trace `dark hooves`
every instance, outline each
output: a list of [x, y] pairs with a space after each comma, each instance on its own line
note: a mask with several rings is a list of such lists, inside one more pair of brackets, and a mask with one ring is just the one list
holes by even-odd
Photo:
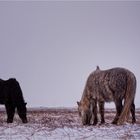
[[28, 123], [28, 121], [26, 120], [21, 121], [24, 123]]
[[135, 124], [136, 122], [136, 120], [132, 120], [132, 124]]
[[113, 121], [112, 124], [117, 125], [117, 121]]
[[13, 120], [7, 120], [7, 123], [13, 123]]
[[97, 125], [97, 122], [94, 122], [93, 125]]

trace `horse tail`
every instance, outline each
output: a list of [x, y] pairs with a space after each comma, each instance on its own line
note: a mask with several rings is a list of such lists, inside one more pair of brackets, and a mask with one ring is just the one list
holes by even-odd
[[130, 114], [130, 110], [132, 102], [134, 101], [136, 90], [136, 79], [133, 73], [128, 72], [127, 81], [127, 85], [125, 93], [124, 101], [124, 105], [118, 121], [118, 124], [122, 124], [126, 121], [128, 120]]

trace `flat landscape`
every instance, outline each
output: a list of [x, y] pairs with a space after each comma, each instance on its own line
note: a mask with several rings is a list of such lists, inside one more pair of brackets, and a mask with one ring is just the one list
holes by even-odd
[[137, 123], [132, 125], [130, 121], [124, 125], [118, 126], [111, 124], [111, 120], [112, 121], [115, 114], [115, 110], [113, 109], [106, 109], [105, 114], [105, 118], [106, 122], [103, 126], [98, 124], [95, 126], [92, 125], [88, 126], [84, 126], [82, 125], [76, 108], [30, 108], [29, 107], [27, 116], [29, 121], [27, 124], [23, 124], [19, 118], [17, 114], [16, 114], [14, 118], [14, 122], [11, 124], [7, 124], [6, 121], [6, 113], [4, 108], [0, 109], [0, 140], [54, 140], [94, 140], [106, 140], [110, 139], [110, 140], [114, 139], [123, 140], [139, 140], [140, 138], [140, 109], [136, 109], [136, 115]]

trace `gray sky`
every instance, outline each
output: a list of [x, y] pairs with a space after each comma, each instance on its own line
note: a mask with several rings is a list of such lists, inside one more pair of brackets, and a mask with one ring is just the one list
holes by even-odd
[[1, 0], [0, 5], [0, 78], [7, 79], [10, 77], [16, 77], [22, 88], [25, 100], [27, 101], [29, 107], [45, 106], [48, 107], [71, 107], [76, 106], [76, 101], [80, 100], [85, 84], [87, 78], [90, 73], [95, 70], [97, 65], [99, 65], [101, 69], [108, 69], [114, 67], [124, 67], [133, 71], [137, 78], [136, 107], [140, 107], [140, 90], [139, 86], [140, 80], [140, 67], [139, 63], [140, 59], [140, 2], [98, 2], [92, 1], [86, 2], [70, 2], [55, 2], [57, 1], [49, 2], [2, 2]]

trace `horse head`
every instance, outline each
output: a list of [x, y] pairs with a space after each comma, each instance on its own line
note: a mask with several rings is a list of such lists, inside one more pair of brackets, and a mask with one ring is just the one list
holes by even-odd
[[85, 125], [90, 125], [91, 120], [92, 116], [92, 112], [91, 107], [92, 109], [92, 104], [91, 104], [89, 100], [89, 102], [87, 101], [83, 102], [85, 101], [79, 101], [81, 102], [77, 102], [78, 108], [78, 112], [80, 117], [82, 121], [82, 124]]
[[19, 116], [21, 119], [23, 123], [27, 123], [28, 122], [27, 119], [27, 111], [26, 104], [28, 103], [21, 103], [17, 105], [17, 111], [19, 115]]

